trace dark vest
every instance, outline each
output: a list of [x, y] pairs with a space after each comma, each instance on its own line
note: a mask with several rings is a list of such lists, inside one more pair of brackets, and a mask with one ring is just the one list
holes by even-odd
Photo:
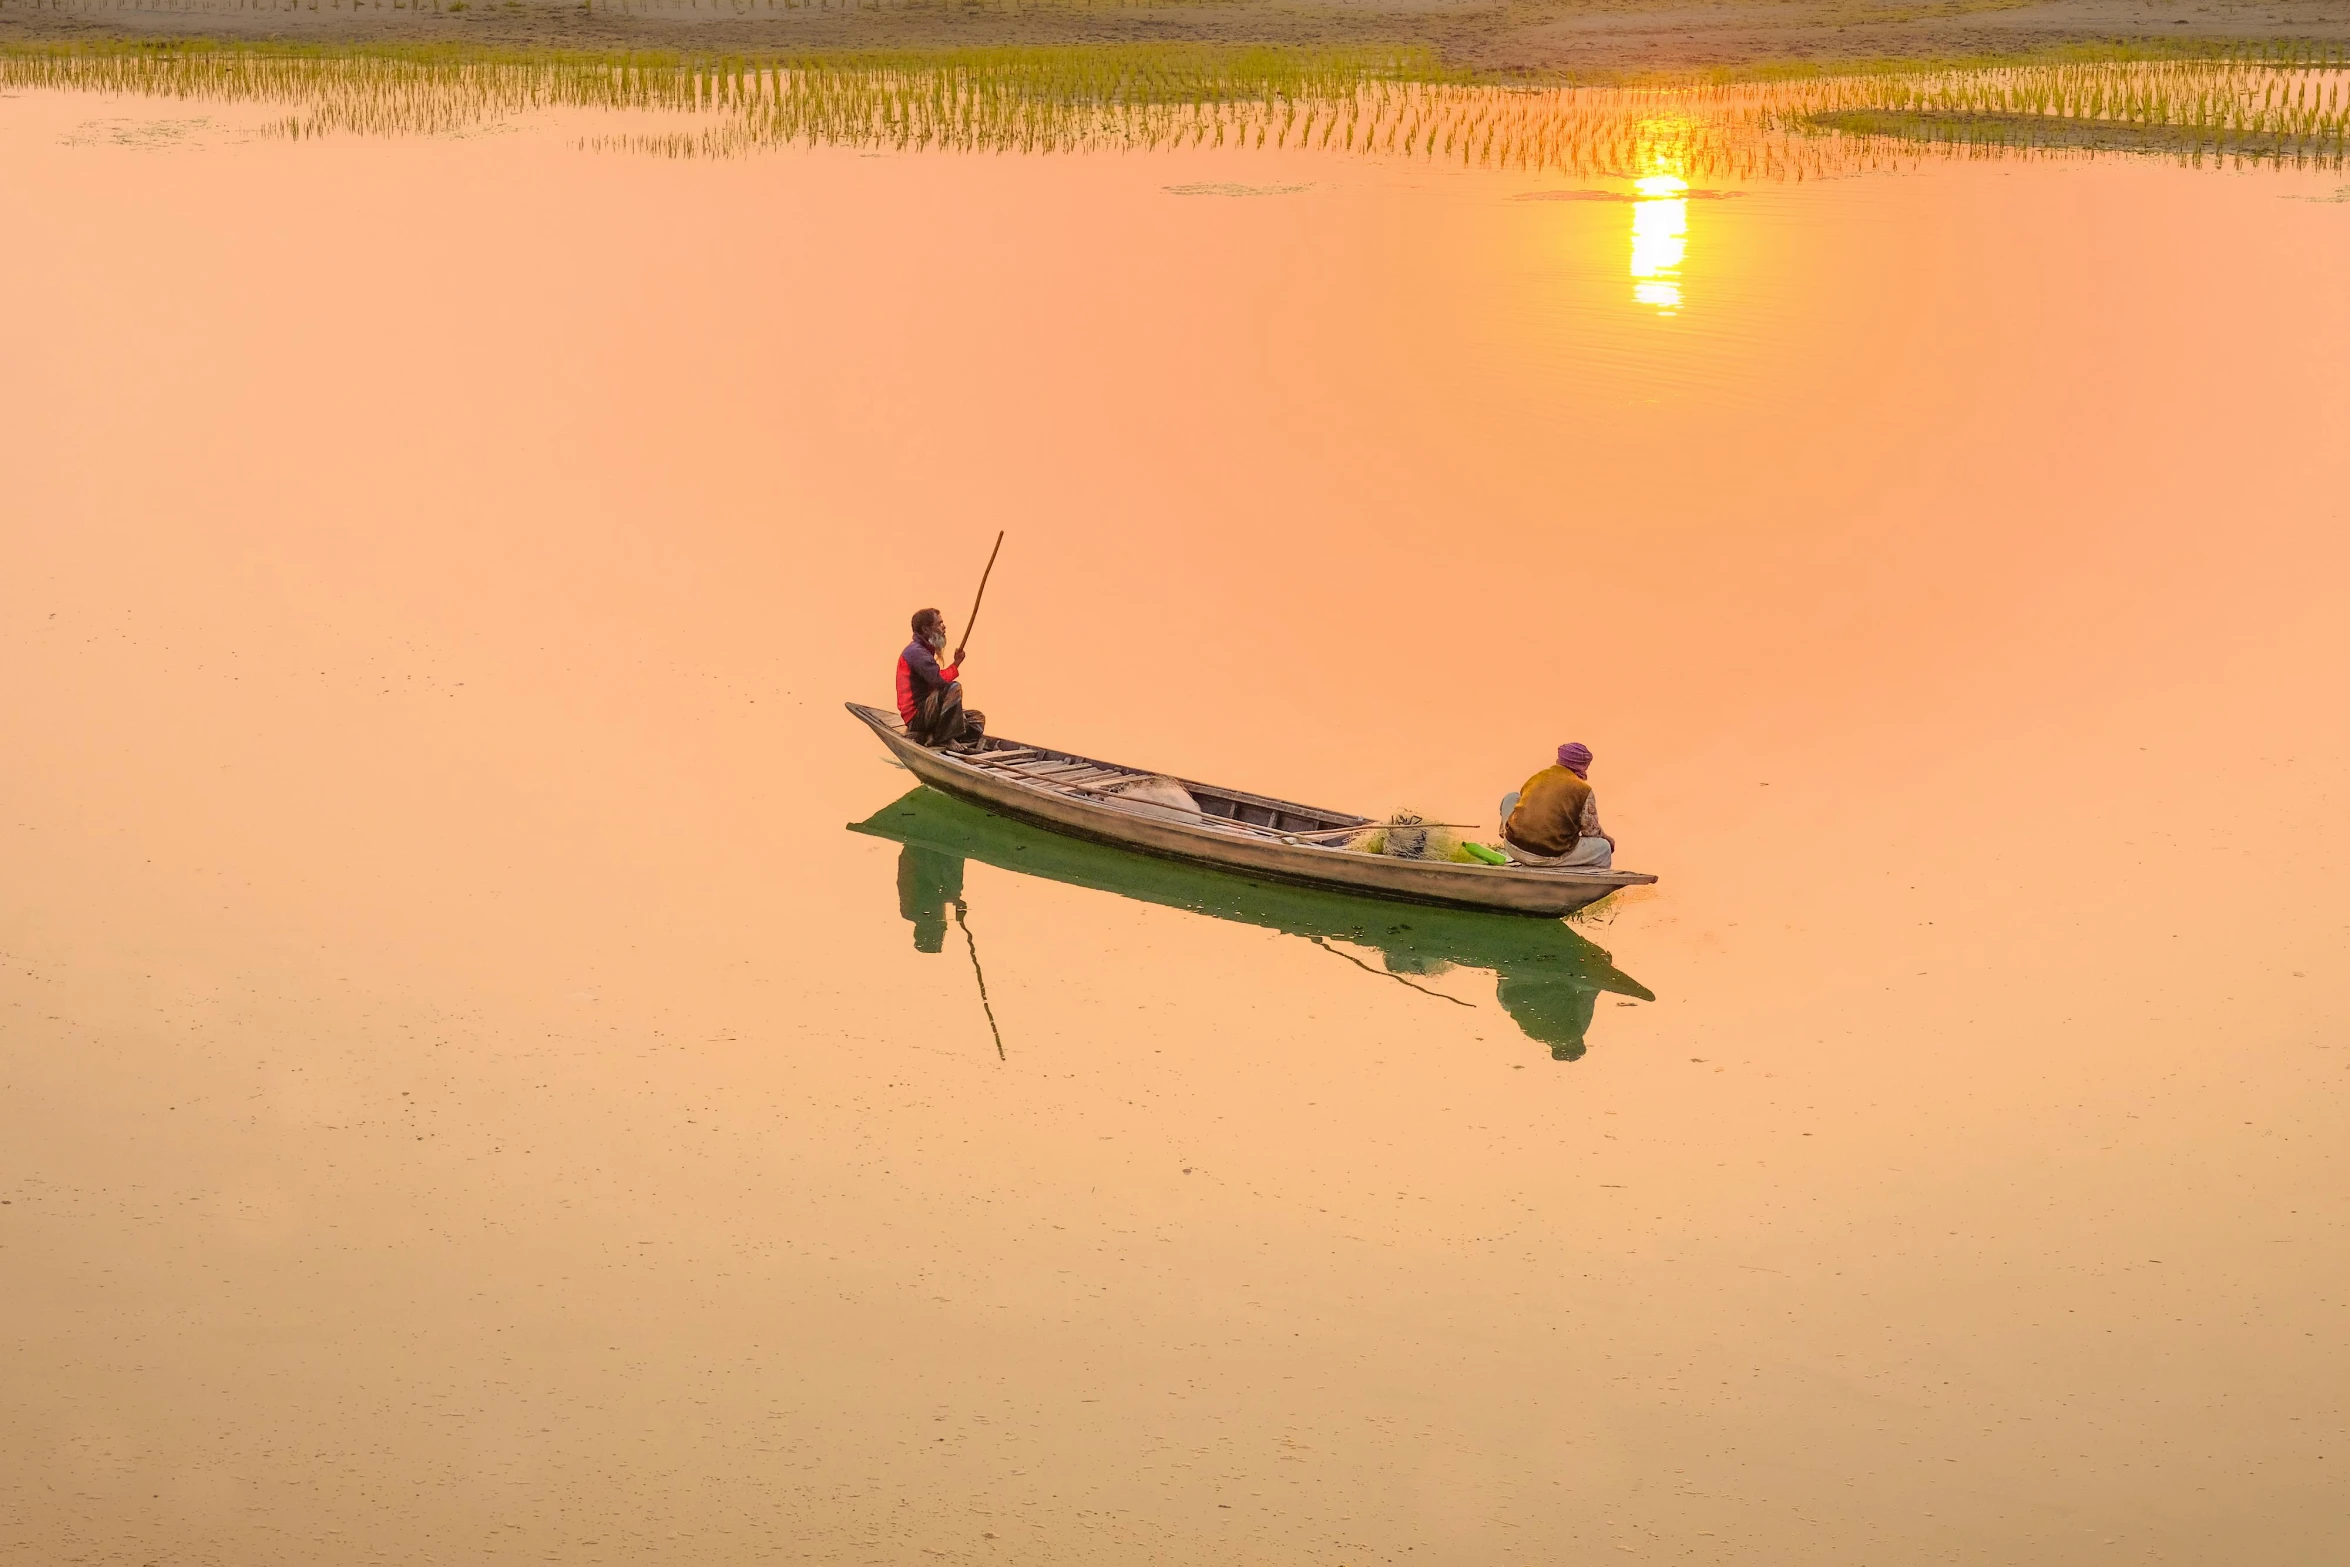
[[1504, 826], [1504, 836], [1511, 844], [1543, 856], [1562, 856], [1572, 851], [1580, 840], [1583, 809], [1593, 792], [1591, 785], [1560, 764], [1540, 771], [1524, 784], [1520, 800]]

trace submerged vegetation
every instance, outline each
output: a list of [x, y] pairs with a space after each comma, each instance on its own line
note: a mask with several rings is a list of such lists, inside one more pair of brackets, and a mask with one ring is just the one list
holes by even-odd
[[0, 84], [283, 107], [265, 131], [281, 136], [451, 134], [526, 113], [567, 110], [631, 111], [652, 123], [583, 125], [581, 145], [680, 156], [725, 156], [788, 145], [1038, 152], [1204, 147], [1299, 148], [1590, 176], [1805, 178], [1911, 159], [1938, 148], [2091, 153], [2116, 149], [2340, 167], [2350, 138], [2350, 60], [2339, 51], [2278, 50], [2256, 57], [2071, 58], [1990, 67], [1942, 66], [1593, 86], [1480, 84], [1421, 49], [1317, 50], [1199, 45], [1060, 47], [776, 58], [502, 52], [432, 45], [344, 49], [196, 44], [95, 44], [0, 50]]

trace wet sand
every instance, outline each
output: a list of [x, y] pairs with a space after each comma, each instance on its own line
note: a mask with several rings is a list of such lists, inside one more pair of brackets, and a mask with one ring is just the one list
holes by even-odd
[[1367, 0], [1358, 4], [1082, 5], [1057, 0], [1008, 8], [956, 4], [767, 11], [748, 5], [649, 5], [624, 12], [534, 0], [450, 12], [382, 7], [245, 9], [203, 0], [181, 8], [96, 5], [36, 8], [8, 0], [0, 4], [0, 42], [82, 38], [206, 37], [327, 43], [427, 42], [535, 49], [822, 52], [1170, 41], [1291, 45], [1426, 45], [1452, 65], [1482, 71], [1608, 75], [1783, 63], [2002, 56], [2092, 43], [2191, 48], [2293, 41], [2350, 43], [2350, 7], [2337, 0], [2082, 0], [2020, 5], [1961, 0], [1919, 5], [1746, 1], [1719, 3], [1492, 4], [1482, 0]]
[[[2350, 217], [2340, 174], [1988, 156], [1684, 202], [1532, 200], [1554, 177], [1296, 153], [870, 155], [832, 148], [692, 163], [580, 151], [607, 116], [550, 116], [473, 138], [261, 140], [270, 108], [23, 92], [0, 99], [12, 329], [0, 665], [0, 1555], [43, 1564], [1130, 1562], [2326, 1563], [2346, 1539], [2350, 910], [2350, 645], [2340, 612]], [[909, 787], [838, 704], [883, 700], [911, 608], [961, 609], [995, 530], [1010, 529], [969, 678], [1001, 730], [1333, 805], [1478, 821], [1563, 738], [1586, 740], [1622, 861], [1664, 881], [1579, 933], [1642, 990], [1598, 993], [1580, 1060], [1526, 1034], [1483, 968], [1413, 942], [1412, 910], [1365, 934], [1124, 893], [990, 839], [954, 855], [963, 909], [913, 906], [893, 808]]]

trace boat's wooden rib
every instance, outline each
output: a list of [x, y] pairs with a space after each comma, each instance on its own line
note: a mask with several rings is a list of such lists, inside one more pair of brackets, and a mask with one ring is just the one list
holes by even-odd
[[1053, 785], [1063, 785], [1083, 780], [1087, 781], [1106, 778], [1125, 778], [1131, 776], [1119, 769], [1079, 764], [1067, 764], [1048, 767], [1018, 769], [1026, 776]]
[[977, 765], [1037, 780], [1050, 780], [1065, 774], [1108, 774], [1118, 771], [1058, 757], [1042, 756], [1004, 763], [995, 762], [982, 751], [971, 758]]
[[1203, 864], [1242, 874], [1414, 902], [1552, 916], [1572, 911], [1625, 886], [1652, 883], [1656, 877], [1636, 872], [1424, 861], [1355, 853], [1328, 841], [1378, 825], [1369, 818], [1177, 778], [1199, 807], [1197, 814], [1152, 801], [1123, 798], [1118, 789], [1161, 774], [1007, 739], [990, 739], [970, 753], [935, 749], [913, 743], [893, 713], [851, 702], [848, 710], [874, 731], [908, 770], [943, 793], [1062, 832], [1157, 856]]
[[1107, 780], [1123, 785], [1132, 781], [1133, 775], [1114, 769], [1080, 766], [1051, 769], [1004, 768], [991, 769], [1057, 789], [1104, 787]]

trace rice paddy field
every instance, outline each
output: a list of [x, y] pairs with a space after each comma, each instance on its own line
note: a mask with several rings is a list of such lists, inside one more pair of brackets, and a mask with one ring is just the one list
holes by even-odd
[[[1611, 80], [1493, 80], [1421, 48], [1150, 44], [824, 54], [79, 40], [0, 47], [1, 288], [12, 302], [0, 624], [0, 1560], [9, 1563], [1521, 1563], [2332, 1563], [2350, 1549], [2350, 1017], [2343, 443], [2350, 420], [2350, 58], [2319, 44]], [[918, 791], [839, 705], [886, 702], [911, 611], [937, 604], [958, 634], [995, 533], [1008, 533], [963, 677], [999, 734], [1491, 841], [1497, 799], [1581, 739], [1618, 864], [1662, 878], [1563, 923], [1465, 915], [1232, 881], [1038, 833]]]
[[2350, 51], [2328, 46], [2278, 47], [2263, 57], [2076, 60], [1994, 68], [1896, 68], [1746, 81], [1662, 81], [1622, 87], [1499, 88], [1475, 83], [1422, 50], [1303, 51], [1174, 46], [997, 50], [806, 59], [614, 54], [545, 57], [410, 46], [342, 56], [308, 49], [91, 44], [0, 51], [0, 82], [122, 97], [280, 107], [253, 130], [264, 136], [460, 134], [544, 110], [599, 109], [683, 119], [689, 128], [604, 130], [586, 143], [680, 156], [724, 156], [787, 146], [1042, 153], [1218, 149], [1329, 152], [1454, 167], [1638, 178], [1658, 173], [1774, 179], [1813, 177], [1886, 165], [1916, 145], [2164, 151], [2192, 158], [2340, 169], [2350, 148]]

